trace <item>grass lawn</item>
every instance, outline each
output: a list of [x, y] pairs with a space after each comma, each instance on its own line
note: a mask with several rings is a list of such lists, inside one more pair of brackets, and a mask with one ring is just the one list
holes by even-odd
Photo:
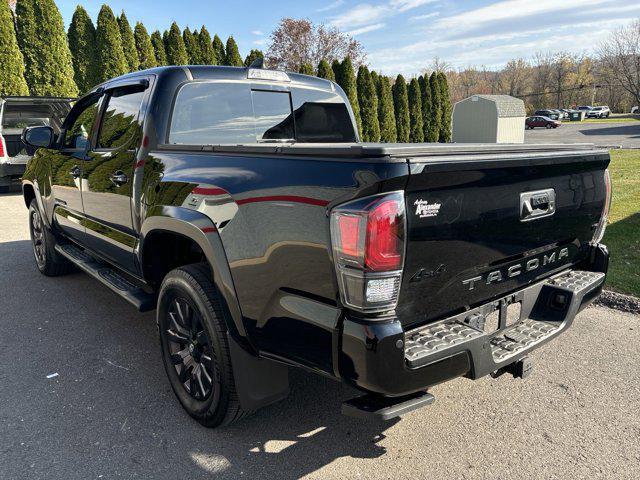
[[611, 155], [610, 173], [612, 178], [613, 198], [609, 218], [609, 222], [603, 242], [607, 245], [611, 253], [611, 258], [606, 288], [640, 297], [640, 150], [612, 150]]
[[604, 118], [600, 119], [594, 118], [586, 119], [581, 122], [572, 122], [564, 118], [563, 123], [580, 125], [586, 123], [608, 124], [615, 123], [626, 123], [636, 121], [640, 121], [640, 115], [625, 114], [623, 115], [615, 115], [608, 118]]

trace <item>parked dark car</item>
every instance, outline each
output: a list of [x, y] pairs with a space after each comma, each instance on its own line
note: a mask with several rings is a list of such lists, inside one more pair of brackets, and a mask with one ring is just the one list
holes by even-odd
[[[205, 426], [228, 424], [257, 409], [288, 396], [288, 367], [298, 367], [350, 384], [362, 394], [342, 405], [344, 414], [389, 419], [435, 401], [428, 387], [463, 375], [471, 379], [506, 373], [523, 378], [531, 372], [530, 352], [568, 329], [577, 313], [600, 294], [607, 273], [608, 251], [602, 244], [611, 192], [608, 151], [585, 145], [392, 144], [360, 143], [350, 103], [341, 88], [328, 80], [291, 73], [251, 68], [195, 66], [158, 68], [129, 74], [104, 83], [76, 102], [57, 136], [50, 126], [27, 127], [22, 139], [38, 150], [28, 164], [22, 183], [36, 265], [42, 274], [55, 277], [78, 267], [142, 311], [156, 310], [162, 362], [175, 395], [186, 411]], [[48, 289], [37, 301], [43, 302], [60, 289]], [[77, 291], [66, 298], [72, 304], [75, 295], [91, 295], [91, 291]]]
[[560, 121], [549, 118], [544, 116], [534, 115], [535, 116], [528, 117], [525, 122], [525, 128], [529, 129], [533, 129], [537, 127], [544, 127], [549, 129], [552, 128], [556, 128], [562, 125]]
[[25, 127], [34, 126], [50, 126], [56, 134], [60, 133], [61, 124], [71, 109], [72, 98], [40, 97], [9, 97], [0, 97], [0, 191], [7, 190], [13, 182], [19, 185], [19, 181], [25, 170], [27, 161], [34, 152], [33, 148], [24, 144], [20, 138]]
[[538, 110], [534, 112], [535, 117], [536, 116], [541, 116], [549, 118], [553, 120], [559, 120], [560, 118], [560, 112], [548, 109], [544, 110]]

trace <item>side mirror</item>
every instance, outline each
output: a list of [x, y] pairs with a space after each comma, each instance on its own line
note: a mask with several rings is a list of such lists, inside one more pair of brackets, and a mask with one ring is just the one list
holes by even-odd
[[53, 129], [49, 126], [37, 126], [33, 127], [28, 127], [24, 129], [21, 138], [22, 142], [30, 146], [37, 148], [43, 147], [44, 148], [50, 148], [54, 142], [54, 134]]

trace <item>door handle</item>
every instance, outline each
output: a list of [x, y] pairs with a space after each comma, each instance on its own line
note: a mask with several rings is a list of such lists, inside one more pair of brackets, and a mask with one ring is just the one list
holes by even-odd
[[127, 183], [128, 181], [128, 177], [125, 173], [120, 170], [118, 170], [110, 175], [109, 177], [111, 182], [117, 186], [121, 186]]
[[81, 169], [76, 165], [72, 167], [72, 168], [69, 172], [70, 175], [75, 179], [79, 178], [81, 175]]

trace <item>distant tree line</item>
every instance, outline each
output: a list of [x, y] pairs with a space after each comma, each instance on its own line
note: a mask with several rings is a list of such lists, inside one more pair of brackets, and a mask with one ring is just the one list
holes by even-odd
[[[207, 28], [181, 30], [175, 22], [164, 33], [157, 30], [150, 34], [140, 21], [132, 28], [124, 11], [117, 18], [108, 5], [102, 5], [95, 24], [85, 9], [78, 4], [66, 33], [61, 15], [54, 0], [17, 0], [14, 12], [5, 0], [0, 0], [0, 95], [77, 96], [88, 91], [97, 84], [125, 73], [166, 65], [209, 65], [248, 66], [257, 59], [266, 57], [261, 50], [253, 49], [243, 61], [232, 35], [224, 43], [218, 35], [211, 36]], [[438, 71], [406, 81], [402, 74], [393, 79], [369, 70], [364, 62], [365, 56], [359, 43], [349, 36], [331, 28], [317, 27], [306, 20], [284, 19], [272, 34], [267, 61], [271, 67], [282, 68], [335, 81], [343, 88], [350, 102], [362, 140], [369, 142], [449, 142], [451, 137], [451, 107], [448, 83], [444, 72]]]

